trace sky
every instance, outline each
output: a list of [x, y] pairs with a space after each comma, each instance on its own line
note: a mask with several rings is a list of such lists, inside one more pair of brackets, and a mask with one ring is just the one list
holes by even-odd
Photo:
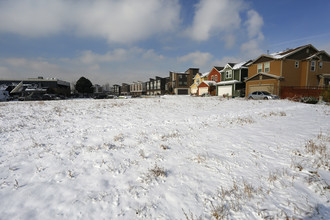
[[137, 81], [147, 81], [155, 76], [168, 77], [170, 71], [182, 72], [191, 67], [199, 67], [201, 72], [208, 72], [215, 66], [223, 66], [229, 62], [241, 62], [256, 58], [262, 54], [276, 52], [312, 43], [318, 50], [324, 50], [330, 53], [330, 0], [324, 0], [193, 0], [78, 0], [58, 0], [54, 1], [36, 0], [0, 0], [0, 78], [13, 79], [32, 78], [40, 76], [47, 78], [57, 78], [74, 83], [82, 76], [91, 80], [95, 85], [130, 83]]

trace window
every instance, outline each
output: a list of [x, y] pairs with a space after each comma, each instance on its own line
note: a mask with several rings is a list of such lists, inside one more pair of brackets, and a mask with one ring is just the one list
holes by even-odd
[[264, 64], [264, 70], [266, 73], [270, 71], [270, 63], [268, 62]]
[[257, 69], [258, 74], [259, 73], [262, 72], [262, 64], [258, 64]]
[[217, 81], [217, 75], [214, 76], [214, 81], [218, 82]]
[[299, 61], [295, 61], [295, 68], [299, 68]]
[[226, 70], [226, 78], [232, 78], [232, 70], [228, 70], [227, 72]]
[[200, 79], [198, 77], [196, 82], [197, 82], [198, 85], [200, 83]]
[[323, 65], [323, 62], [319, 62], [319, 69], [322, 69]]
[[212, 75], [211, 77], [211, 81], [214, 81], [214, 76]]
[[315, 61], [311, 61], [311, 71], [315, 71]]

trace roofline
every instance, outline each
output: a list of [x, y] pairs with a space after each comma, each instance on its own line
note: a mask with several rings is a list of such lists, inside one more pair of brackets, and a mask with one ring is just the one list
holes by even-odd
[[280, 58], [276, 58], [272, 56], [267, 54], [263, 54], [259, 56], [259, 57], [252, 61], [250, 65], [254, 64], [256, 61], [262, 57], [267, 57], [274, 60], [280, 60], [284, 59], [289, 56], [306, 48], [307, 47], [311, 47], [317, 51], [320, 51], [311, 44], [307, 44], [307, 45], [300, 46], [293, 49], [292, 49], [293, 51], [287, 54]]
[[268, 76], [279, 80], [282, 79], [283, 79], [283, 77], [272, 74], [267, 73], [263, 72], [260, 72], [252, 76], [245, 80], [243, 81], [246, 82], [255, 77], [256, 76], [261, 74], [262, 75]]

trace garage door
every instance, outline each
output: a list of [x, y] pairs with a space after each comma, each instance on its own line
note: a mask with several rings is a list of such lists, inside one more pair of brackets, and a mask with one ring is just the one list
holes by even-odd
[[228, 95], [227, 94], [230, 96], [232, 96], [232, 85], [228, 85], [230, 86], [218, 86], [218, 96], [223, 96], [224, 94]]
[[178, 89], [177, 92], [178, 95], [188, 95], [188, 89]]
[[191, 94], [197, 94], [197, 88], [191, 88]]
[[266, 91], [270, 93], [274, 94], [274, 85], [270, 84], [265, 84], [261, 85], [251, 85], [250, 84], [248, 93], [251, 93], [255, 91]]
[[208, 92], [208, 87], [200, 87], [199, 90], [199, 94], [200, 96], [204, 94], [207, 94]]

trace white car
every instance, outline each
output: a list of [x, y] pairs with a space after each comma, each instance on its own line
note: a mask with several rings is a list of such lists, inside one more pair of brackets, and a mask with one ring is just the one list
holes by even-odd
[[262, 99], [266, 100], [271, 99], [278, 99], [280, 98], [276, 95], [274, 95], [268, 92], [264, 91], [256, 91], [254, 92], [253, 92], [248, 95], [248, 99]]

